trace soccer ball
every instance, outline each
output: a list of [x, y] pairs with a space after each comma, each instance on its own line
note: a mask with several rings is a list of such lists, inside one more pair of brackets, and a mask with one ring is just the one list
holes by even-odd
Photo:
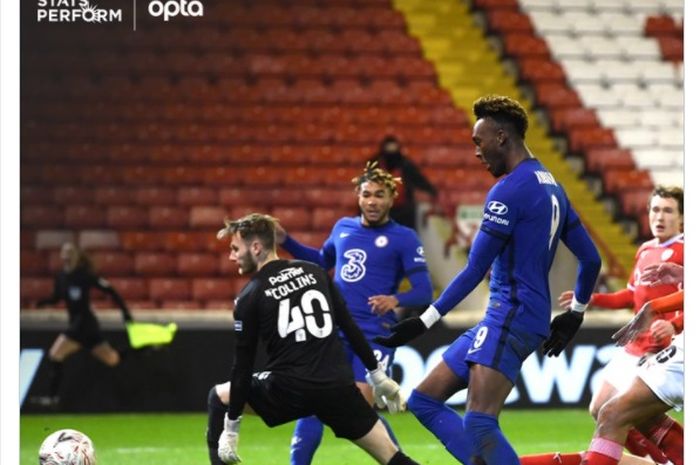
[[95, 465], [95, 454], [93, 444], [88, 436], [78, 431], [70, 429], [62, 429], [51, 434], [42, 442], [39, 452], [39, 465]]

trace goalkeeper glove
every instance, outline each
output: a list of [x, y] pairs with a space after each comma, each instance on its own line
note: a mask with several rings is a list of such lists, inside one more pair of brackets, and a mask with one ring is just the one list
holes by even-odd
[[583, 320], [583, 312], [575, 311], [570, 309], [559, 315], [552, 320], [550, 328], [550, 335], [543, 345], [543, 351], [546, 356], [558, 356], [573, 338], [581, 325]]
[[241, 462], [241, 459], [237, 451], [239, 436], [240, 423], [242, 419], [241, 415], [235, 420], [230, 420], [227, 415], [225, 415], [224, 424], [224, 429], [219, 437], [218, 446], [218, 454], [220, 459], [227, 465], [237, 464]]
[[373, 389], [373, 395], [376, 403], [379, 408], [388, 408], [390, 413], [394, 413], [406, 410], [406, 402], [401, 394], [399, 386], [394, 380], [388, 377], [381, 367], [367, 373], [366, 379]]

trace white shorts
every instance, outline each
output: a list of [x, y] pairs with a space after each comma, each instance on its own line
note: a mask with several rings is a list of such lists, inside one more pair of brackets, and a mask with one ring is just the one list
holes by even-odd
[[611, 385], [620, 393], [626, 391], [631, 385], [634, 379], [638, 374], [639, 363], [641, 356], [632, 355], [624, 350], [621, 346], [602, 371], [601, 376], [603, 380]]
[[669, 346], [657, 354], [649, 358], [638, 370], [637, 375], [652, 391], [661, 401], [678, 411], [682, 410], [684, 405], [684, 348], [683, 333], [676, 336]]

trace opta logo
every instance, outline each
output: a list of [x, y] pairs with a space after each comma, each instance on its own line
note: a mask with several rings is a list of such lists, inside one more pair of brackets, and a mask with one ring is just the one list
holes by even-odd
[[169, 21], [172, 17], [180, 15], [185, 16], [203, 16], [203, 4], [198, 0], [178, 0], [180, 1], [170, 0], [164, 2], [160, 0], [152, 0], [149, 4], [148, 8], [149, 14], [155, 17], [163, 16], [164, 21]]
[[508, 207], [504, 204], [502, 202], [496, 201], [492, 201], [488, 203], [487, 208], [489, 211], [497, 215], [505, 215], [508, 211]]

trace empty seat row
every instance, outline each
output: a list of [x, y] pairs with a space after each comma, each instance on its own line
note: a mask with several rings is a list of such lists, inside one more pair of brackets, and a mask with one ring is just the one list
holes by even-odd
[[74, 121], [88, 121], [92, 122], [107, 121], [147, 122], [164, 121], [180, 121], [253, 124], [300, 124], [305, 123], [328, 124], [348, 123], [365, 124], [428, 125], [436, 126], [453, 125], [463, 126], [467, 124], [466, 113], [452, 105], [408, 105], [404, 104], [364, 105], [343, 106], [322, 104], [312, 105], [232, 105], [219, 102], [186, 104], [180, 103], [165, 103], [156, 107], [143, 102], [90, 103], [81, 101], [65, 102], [42, 101], [29, 103], [23, 106], [23, 111], [29, 120], [66, 121], [67, 115]]

